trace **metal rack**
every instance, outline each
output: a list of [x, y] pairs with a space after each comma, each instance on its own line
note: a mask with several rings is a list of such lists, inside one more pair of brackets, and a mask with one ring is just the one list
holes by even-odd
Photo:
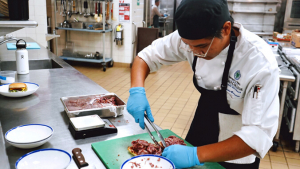
[[[114, 62], [112, 58], [113, 46], [112, 48], [113, 42], [113, 30], [111, 29], [105, 29], [106, 19], [106, 12], [103, 12], [102, 17], [103, 26], [103, 30], [95, 30], [83, 29], [71, 28], [55, 27], [56, 30], [65, 30], [66, 32], [66, 37], [65, 39], [67, 43], [68, 36], [68, 32], [66, 31], [78, 31], [87, 32], [102, 33], [103, 39], [102, 38], [103, 44], [103, 59], [96, 59], [78, 58], [74, 57], [60, 56], [61, 59], [66, 60], [82, 62], [101, 63], [103, 67], [103, 70], [105, 73], [106, 69], [106, 65], [108, 62], [108, 67], [112, 67]], [[111, 33], [111, 44], [110, 42], [111, 49], [110, 54], [110, 58], [105, 58], [105, 39], [106, 33]], [[105, 10], [106, 3], [109, 3], [109, 22], [112, 26], [112, 21], [111, 16], [112, 16], [111, 12], [112, 6], [112, 2], [109, 0], [105, 0], [107, 1], [101, 1], [102, 5], [102, 11], [106, 11]], [[56, 10], [55, 12], [55, 25], [57, 25], [56, 20]], [[54, 3], [55, 7], [55, 9], [57, 9], [56, 3]], [[67, 21], [67, 17], [69, 16], [65, 16]], [[56, 50], [57, 48], [57, 42], [56, 44]]]
[[[228, 0], [228, 6], [231, 13], [236, 22], [242, 23], [245, 28], [259, 36], [270, 36], [274, 33], [273, 32], [275, 21], [275, 16], [277, 12], [276, 9], [276, 4], [280, 3], [282, 1], [280, 0]], [[265, 9], [257, 10], [255, 11], [251, 9], [251, 5], [254, 10], [255, 5], [256, 6]], [[263, 18], [261, 24], [257, 17], [258, 17]], [[271, 22], [274, 18], [274, 22], [271, 23]], [[244, 7], [247, 6], [246, 8]]]

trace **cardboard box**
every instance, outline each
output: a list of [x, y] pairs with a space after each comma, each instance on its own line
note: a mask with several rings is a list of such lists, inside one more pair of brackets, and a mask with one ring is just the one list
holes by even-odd
[[291, 38], [291, 34], [290, 33], [284, 34], [279, 33], [277, 32], [273, 32], [273, 39], [277, 40], [278, 41], [285, 41], [290, 42]]
[[300, 48], [300, 30], [293, 30], [292, 34], [291, 45], [297, 48]]

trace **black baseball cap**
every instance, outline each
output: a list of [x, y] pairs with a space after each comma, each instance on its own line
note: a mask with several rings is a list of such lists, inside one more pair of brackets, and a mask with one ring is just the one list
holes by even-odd
[[227, 0], [182, 0], [175, 14], [175, 21], [178, 29], [179, 35], [183, 38], [193, 40], [205, 38], [216, 33], [217, 30], [220, 30], [226, 21], [230, 21], [231, 19], [227, 3]]

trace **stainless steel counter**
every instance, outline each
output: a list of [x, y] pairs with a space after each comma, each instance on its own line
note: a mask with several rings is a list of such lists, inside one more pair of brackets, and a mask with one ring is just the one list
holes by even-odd
[[[39, 84], [40, 87], [35, 94], [22, 98], [11, 98], [0, 96], [0, 119], [2, 126], [3, 134], [1, 132], [0, 141], [0, 156], [1, 168], [7, 164], [7, 158], [9, 161], [10, 168], [13, 169], [16, 161], [25, 154], [34, 150], [45, 148], [56, 148], [65, 150], [71, 154], [72, 149], [78, 147], [82, 149], [86, 157], [86, 161], [95, 165], [99, 169], [105, 168], [99, 159], [93, 151], [91, 147], [91, 143], [147, 132], [139, 128], [133, 118], [126, 111], [123, 115], [111, 120], [118, 129], [118, 133], [108, 135], [89, 138], [78, 140], [74, 140], [68, 129], [69, 119], [59, 98], [66, 96], [86, 95], [90, 94], [107, 93], [109, 92], [76, 70], [46, 49], [42, 47], [40, 50], [28, 50], [30, 60], [45, 59], [52, 59], [64, 68], [62, 68], [35, 70], [31, 70], [28, 75], [17, 76], [20, 81], [28, 81]], [[41, 123], [51, 126], [54, 130], [53, 136], [49, 142], [38, 148], [25, 150], [16, 148], [3, 141], [3, 135], [10, 129], [17, 126], [32, 123]], [[0, 46], [0, 59], [3, 61], [15, 61], [14, 51], [8, 51], [5, 44]], [[69, 169], [77, 168], [73, 160], [68, 168]], [[33, 39], [23, 38], [29, 42]]]

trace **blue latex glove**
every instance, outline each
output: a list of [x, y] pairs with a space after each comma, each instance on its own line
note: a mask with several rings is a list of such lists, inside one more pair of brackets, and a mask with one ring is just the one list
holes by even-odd
[[167, 17], [169, 15], [165, 14], [164, 13], [164, 17]]
[[135, 118], [135, 122], [139, 124], [142, 129], [145, 129], [144, 122], [144, 114], [145, 110], [151, 122], [154, 122], [154, 118], [153, 118], [148, 100], [147, 100], [145, 91], [144, 87], [134, 87], [129, 90], [130, 95], [128, 99], [127, 106], [127, 111]]
[[162, 155], [170, 160], [174, 163], [176, 168], [187, 168], [192, 167], [196, 165], [202, 165], [205, 163], [200, 163], [197, 154], [197, 147], [191, 147], [180, 145], [172, 145], [166, 148], [165, 148], [162, 154]]

